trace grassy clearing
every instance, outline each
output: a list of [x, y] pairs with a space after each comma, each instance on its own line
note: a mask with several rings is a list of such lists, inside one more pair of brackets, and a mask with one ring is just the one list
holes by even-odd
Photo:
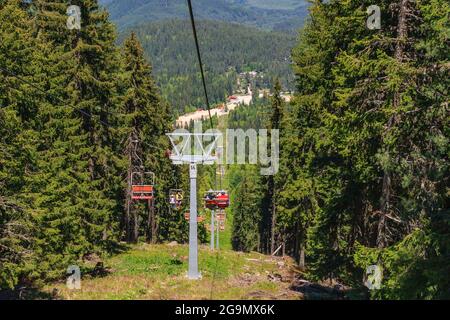
[[104, 265], [112, 271], [104, 277], [94, 278], [88, 276], [83, 278], [81, 290], [68, 290], [64, 283], [58, 283], [46, 286], [44, 292], [57, 292], [57, 296], [62, 299], [177, 299], [298, 299], [299, 295], [289, 290], [290, 282], [270, 281], [270, 275], [277, 274], [287, 274], [287, 268], [279, 265], [288, 263], [256, 253], [240, 253], [222, 249], [219, 254], [212, 252], [205, 246], [200, 247], [199, 266], [203, 279], [196, 281], [186, 279], [188, 249], [187, 245], [154, 245], [140, 244], [123, 253], [106, 260]]
[[[300, 295], [290, 290], [289, 266], [293, 261], [276, 259], [257, 253], [239, 253], [231, 250], [232, 220], [231, 210], [227, 210], [227, 217], [224, 231], [220, 231], [220, 251], [210, 251], [208, 243], [199, 247], [199, 268], [202, 275], [202, 280], [193, 281], [186, 278], [188, 266], [188, 245], [155, 245], [141, 244], [131, 247], [128, 251], [104, 260], [104, 266], [110, 269], [110, 273], [104, 277], [93, 278], [88, 276], [83, 278], [81, 290], [68, 290], [64, 283], [58, 283], [46, 286], [43, 291], [49, 293], [57, 292], [57, 296], [62, 299], [106, 299], [110, 300], [121, 299], [217, 299], [221, 300], [236, 299], [299, 299]], [[271, 275], [282, 275], [287, 281], [270, 281]], [[221, 117], [219, 121], [219, 128], [223, 129], [227, 128], [226, 117]], [[206, 214], [206, 228], [210, 228], [210, 215], [209, 210]], [[226, 188], [226, 178], [222, 184]]]

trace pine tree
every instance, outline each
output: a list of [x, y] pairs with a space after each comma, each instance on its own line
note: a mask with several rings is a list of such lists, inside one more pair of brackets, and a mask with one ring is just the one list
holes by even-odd
[[233, 213], [232, 244], [234, 250], [249, 252], [250, 251], [259, 250], [260, 243], [259, 224], [258, 222], [261, 221], [261, 201], [263, 193], [261, 186], [261, 180], [256, 167], [248, 166], [246, 172], [238, 172], [238, 176], [233, 179], [236, 184], [235, 192], [232, 196], [231, 200]]
[[33, 170], [37, 160], [36, 153], [37, 132], [39, 125], [37, 117], [42, 95], [31, 84], [42, 75], [40, 68], [32, 60], [37, 57], [34, 51], [37, 44], [33, 36], [30, 20], [25, 8], [19, 0], [0, 1], [0, 20], [2, 21], [0, 31], [0, 87], [0, 271], [0, 288], [12, 288], [26, 275], [30, 274], [35, 266], [35, 238], [37, 230], [30, 206], [23, 197], [28, 185], [28, 172]]
[[[448, 40], [444, 34], [449, 22], [444, 12], [448, 12], [448, 5], [442, 1], [425, 1], [418, 3], [407, 1], [384, 1], [378, 4], [383, 12], [383, 28], [377, 32], [365, 28], [366, 12], [362, 1], [315, 3], [311, 9], [311, 18], [301, 35], [301, 41], [293, 55], [297, 81], [298, 93], [285, 128], [294, 132], [290, 135], [285, 133], [282, 138], [287, 147], [282, 147], [281, 181], [287, 181], [280, 190], [280, 222], [296, 211], [300, 211], [300, 223], [307, 226], [307, 245], [306, 252], [311, 276], [318, 278], [337, 278], [360, 286], [364, 268], [371, 264], [379, 264], [385, 268], [385, 288], [376, 296], [421, 298], [442, 297], [446, 294], [441, 283], [447, 283], [447, 277], [436, 277], [443, 269], [437, 266], [448, 257], [447, 227], [436, 228], [434, 221], [442, 221], [446, 214], [445, 188], [447, 168], [443, 143], [448, 127], [445, 117], [448, 75], [448, 47], [440, 45]], [[424, 265], [436, 271], [424, 273]], [[299, 165], [289, 163], [290, 159], [298, 159]], [[288, 201], [293, 194], [297, 201]], [[286, 220], [291, 227], [295, 220]]]
[[449, 4], [444, 1], [427, 1], [421, 2], [399, 1], [395, 7], [389, 7], [398, 17], [392, 22], [395, 45], [389, 55], [386, 86], [388, 94], [385, 99], [387, 119], [381, 139], [382, 146], [377, 154], [383, 173], [383, 179], [376, 245], [380, 250], [361, 250], [367, 254], [365, 262], [377, 260], [387, 271], [386, 284], [377, 297], [404, 298], [419, 298], [424, 299], [450, 297], [447, 289], [449, 283], [447, 262], [450, 256], [448, 242], [449, 237], [448, 224], [444, 223], [448, 216], [448, 200], [445, 195], [448, 178], [448, 162], [446, 158], [448, 135], [448, 66], [449, 48], [441, 43], [448, 43], [448, 38], [445, 34], [449, 28], [448, 16], [444, 13], [449, 11]]
[[[334, 22], [340, 13], [338, 4], [325, 5], [318, 3], [311, 7], [311, 19], [301, 34], [299, 46], [293, 50], [294, 69], [297, 79], [297, 93], [293, 107], [289, 110], [282, 128], [281, 145], [281, 153], [279, 199], [279, 228], [288, 233], [289, 240], [287, 248], [304, 265], [305, 248], [308, 242], [310, 247], [305, 249], [311, 261], [309, 267], [313, 274], [326, 277], [338, 269], [339, 264], [332, 261], [340, 256], [339, 252], [330, 250], [338, 243], [339, 216], [331, 214], [323, 216], [315, 204], [319, 201], [325, 204], [331, 200], [339, 189], [332, 176], [339, 161], [336, 156], [325, 154], [324, 150], [329, 150], [332, 140], [327, 136], [327, 132], [321, 129], [324, 125], [332, 97], [332, 62], [336, 54], [348, 39], [344, 37], [337, 37], [332, 33], [345, 28]], [[330, 30], [332, 25], [337, 30]]]
[[26, 193], [27, 199], [39, 213], [38, 218], [42, 229], [39, 235], [39, 253], [43, 270], [53, 270], [45, 277], [58, 277], [70, 263], [74, 263], [90, 253], [113, 249], [118, 238], [118, 218], [122, 205], [117, 195], [120, 189], [121, 176], [116, 172], [119, 165], [117, 134], [110, 129], [117, 123], [117, 95], [115, 91], [118, 68], [117, 50], [114, 44], [114, 32], [105, 12], [100, 11], [95, 1], [85, 1], [79, 4], [82, 9], [82, 30], [68, 30], [66, 26], [67, 1], [35, 1], [35, 31], [38, 42], [39, 57], [45, 75], [39, 86], [46, 89], [48, 93], [37, 117], [41, 126], [38, 137], [38, 161], [35, 169], [30, 175], [30, 184]]
[[124, 66], [124, 86], [126, 91], [124, 98], [124, 112], [126, 120], [125, 128], [127, 137], [125, 151], [128, 161], [127, 167], [128, 175], [127, 181], [125, 225], [127, 232], [127, 239], [134, 242], [138, 240], [139, 224], [139, 215], [131, 200], [131, 172], [153, 171], [156, 175], [158, 187], [155, 208], [148, 208], [149, 214], [146, 220], [150, 224], [146, 226], [147, 234], [147, 240], [154, 242], [158, 240], [158, 223], [156, 214], [157, 210], [163, 217], [164, 212], [168, 211], [167, 198], [169, 191], [169, 184], [173, 179], [169, 176], [172, 174], [170, 161], [165, 157], [165, 153], [169, 146], [165, 134], [170, 127], [171, 119], [167, 106], [162, 102], [151, 74], [151, 66], [145, 61], [143, 50], [135, 34], [133, 32], [124, 44], [123, 62]]
[[[273, 253], [275, 250], [276, 242], [280, 240], [276, 238], [277, 231], [276, 228], [276, 192], [275, 177], [272, 175], [264, 179], [266, 193], [263, 204], [263, 216], [261, 226], [261, 247], [264, 252]], [[284, 106], [284, 102], [281, 96], [281, 84], [278, 78], [276, 79], [272, 97], [271, 98], [271, 109], [269, 122], [267, 126], [269, 133], [268, 138], [271, 142], [271, 130], [279, 130], [281, 124]], [[268, 152], [271, 153], [270, 147]]]
[[71, 75], [73, 80], [69, 84], [69, 93], [76, 109], [92, 115], [88, 117], [83, 117], [81, 132], [87, 136], [85, 143], [86, 152], [81, 157], [87, 164], [88, 179], [82, 188], [91, 194], [82, 205], [85, 210], [81, 215], [84, 222], [83, 228], [88, 242], [101, 247], [107, 245], [109, 240], [114, 240], [117, 236], [112, 232], [115, 227], [116, 218], [122, 207], [116, 196], [120, 191], [119, 185], [121, 177], [117, 170], [120, 165], [119, 151], [120, 147], [116, 134], [112, 128], [118, 122], [116, 118], [119, 108], [116, 91], [116, 81], [119, 70], [119, 55], [115, 43], [115, 31], [106, 11], [100, 9], [96, 0], [88, 0], [80, 2], [82, 27], [80, 31], [74, 30], [74, 40], [70, 51], [76, 62], [76, 68]]

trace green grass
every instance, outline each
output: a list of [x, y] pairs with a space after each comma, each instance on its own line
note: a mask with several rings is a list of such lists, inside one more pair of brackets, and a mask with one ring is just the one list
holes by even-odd
[[186, 276], [188, 265], [187, 261], [188, 253], [188, 245], [156, 245], [140, 244], [132, 247], [128, 251], [105, 260], [105, 266], [110, 268], [110, 273], [103, 277], [96, 278], [88, 276], [82, 277], [82, 290], [69, 290], [64, 283], [56, 283], [45, 286], [43, 292], [58, 292], [58, 298], [65, 299], [106, 299], [110, 300], [123, 299], [223, 299], [275, 299], [279, 294], [288, 292], [288, 296], [282, 298], [298, 299], [298, 295], [288, 289], [290, 283], [276, 282], [270, 282], [268, 274], [288, 272], [280, 269], [277, 264], [277, 260], [257, 253], [241, 253], [228, 250], [212, 251], [206, 246], [201, 246], [199, 253], [199, 268], [203, 278], [199, 280], [188, 280]]
[[[184, 245], [179, 245], [172, 247], [168, 250], [169, 246], [159, 245], [149, 246], [143, 245], [127, 253], [114, 257], [108, 261], [110, 265], [114, 266], [117, 275], [143, 275], [155, 278], [163, 276], [181, 276], [185, 274], [188, 267], [188, 246]], [[207, 246], [200, 246], [199, 264], [202, 268], [202, 275], [209, 277], [215, 273], [217, 277], [226, 277], [235, 272], [239, 272], [242, 265], [242, 259], [230, 259], [233, 254], [226, 250], [222, 250], [219, 252], [211, 252]]]

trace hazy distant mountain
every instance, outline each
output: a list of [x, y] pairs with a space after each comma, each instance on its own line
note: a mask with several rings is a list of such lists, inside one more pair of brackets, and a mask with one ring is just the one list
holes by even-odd
[[[198, 19], [216, 20], [239, 23], [257, 27], [265, 29], [282, 31], [295, 31], [302, 25], [307, 13], [308, 4], [306, 0], [193, 0], [195, 14]], [[188, 18], [188, 9], [186, 0], [100, 0], [100, 3], [107, 7], [113, 21], [117, 24], [120, 29], [145, 22], [156, 21], [171, 18]]]

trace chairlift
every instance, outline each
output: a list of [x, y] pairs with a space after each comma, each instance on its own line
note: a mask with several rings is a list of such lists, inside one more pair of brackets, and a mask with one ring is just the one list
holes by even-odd
[[131, 184], [132, 186], [131, 191], [132, 193], [131, 198], [134, 200], [154, 200], [154, 194], [155, 174], [152, 172], [133, 172], [131, 175]]
[[227, 191], [220, 191], [217, 197], [216, 198], [216, 204], [218, 208], [223, 209], [228, 208], [229, 206], [229, 196]]
[[229, 197], [228, 192], [223, 190], [219, 191], [217, 191], [209, 190], [205, 195], [204, 199], [205, 203], [205, 207], [212, 210], [217, 209], [224, 209], [228, 207], [229, 207]]
[[184, 197], [184, 193], [182, 189], [171, 189], [169, 192], [169, 203], [173, 208], [178, 210], [179, 209], [181, 208]]
[[205, 193], [204, 202], [205, 200], [205, 207], [212, 210], [216, 209], [216, 200], [215, 200], [217, 195], [215, 191], [211, 190], [209, 190], [209, 191]]

